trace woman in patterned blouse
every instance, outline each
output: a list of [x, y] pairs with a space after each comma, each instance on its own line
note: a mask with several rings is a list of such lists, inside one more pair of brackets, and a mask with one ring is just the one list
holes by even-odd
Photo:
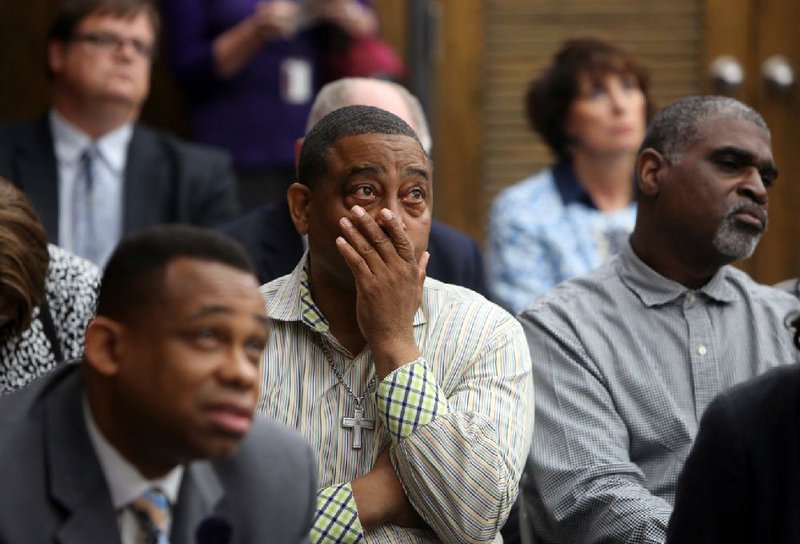
[[93, 264], [47, 243], [46, 233], [31, 205], [22, 193], [9, 182], [0, 178], [0, 395], [20, 388], [52, 369], [56, 364], [82, 356], [84, 329], [94, 313], [97, 290], [99, 286], [100, 272]]
[[584, 38], [567, 41], [556, 55], [552, 64], [531, 82], [526, 99], [529, 124], [548, 144], [556, 159], [555, 165], [502, 191], [494, 203], [489, 218], [487, 272], [492, 299], [515, 313], [556, 284], [568, 278], [589, 272], [618, 251], [632, 229], [635, 218], [633, 167], [652, 107], [649, 96], [647, 72], [626, 49], [601, 39]]

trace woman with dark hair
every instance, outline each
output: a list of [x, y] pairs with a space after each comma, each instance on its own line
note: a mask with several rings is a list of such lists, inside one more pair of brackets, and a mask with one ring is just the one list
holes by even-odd
[[530, 125], [550, 147], [557, 161], [555, 165], [502, 191], [492, 206], [489, 221], [487, 270], [490, 290], [495, 301], [515, 313], [560, 281], [591, 271], [626, 244], [635, 220], [633, 168], [652, 108], [647, 72], [626, 49], [599, 38], [584, 38], [567, 41], [547, 68], [530, 84], [526, 99]]
[[0, 394], [18, 389], [54, 368], [56, 364], [81, 356], [84, 342], [84, 329], [94, 314], [96, 297], [101, 273], [93, 264], [47, 243], [45, 230], [29, 202], [17, 188], [0, 177]]

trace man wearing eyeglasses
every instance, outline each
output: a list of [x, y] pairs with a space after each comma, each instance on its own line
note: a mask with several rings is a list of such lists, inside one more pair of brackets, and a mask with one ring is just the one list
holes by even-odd
[[173, 136], [136, 123], [150, 88], [150, 76], [160, 24], [158, 13], [151, 0], [65, 0], [60, 7], [48, 34], [47, 59], [52, 85], [52, 105], [48, 115], [42, 120], [0, 127], [0, 173], [21, 188], [33, 202], [47, 230], [50, 240], [102, 266], [120, 237], [144, 227], [167, 222], [178, 222], [209, 226], [231, 219], [239, 211], [230, 159], [222, 152], [182, 142]]

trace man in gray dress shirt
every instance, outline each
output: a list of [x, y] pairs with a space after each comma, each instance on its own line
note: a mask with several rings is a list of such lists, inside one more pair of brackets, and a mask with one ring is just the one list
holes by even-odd
[[696, 434], [701, 413], [716, 394], [771, 367], [798, 359], [783, 320], [798, 304], [791, 295], [760, 285], [728, 264], [751, 255], [767, 225], [767, 189], [777, 176], [771, 153], [769, 129], [758, 113], [730, 97], [689, 97], [665, 108], [650, 125], [637, 162], [638, 212], [634, 233], [620, 255], [589, 275], [559, 285], [520, 314], [531, 351], [537, 388], [535, 429], [530, 459], [532, 478], [524, 491], [535, 530], [543, 542], [663, 542], [674, 496], [676, 480]]

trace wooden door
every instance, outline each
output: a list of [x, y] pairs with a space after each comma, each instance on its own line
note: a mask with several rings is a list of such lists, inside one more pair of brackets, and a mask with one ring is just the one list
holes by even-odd
[[[800, 86], [796, 83], [785, 92], [777, 92], [766, 83], [761, 73], [765, 61], [776, 55], [783, 56], [797, 79], [800, 68], [800, 3], [796, 0], [706, 0], [708, 14], [706, 60], [707, 66], [721, 55], [728, 55], [740, 63], [744, 73], [744, 79], [740, 88], [729, 94], [751, 105], [763, 115], [771, 129], [773, 154], [780, 172], [778, 181], [769, 194], [769, 228], [753, 258], [738, 264], [760, 282], [769, 283], [800, 275], [800, 153], [797, 143], [800, 139]], [[708, 92], [719, 91], [709, 79], [705, 87]]]

